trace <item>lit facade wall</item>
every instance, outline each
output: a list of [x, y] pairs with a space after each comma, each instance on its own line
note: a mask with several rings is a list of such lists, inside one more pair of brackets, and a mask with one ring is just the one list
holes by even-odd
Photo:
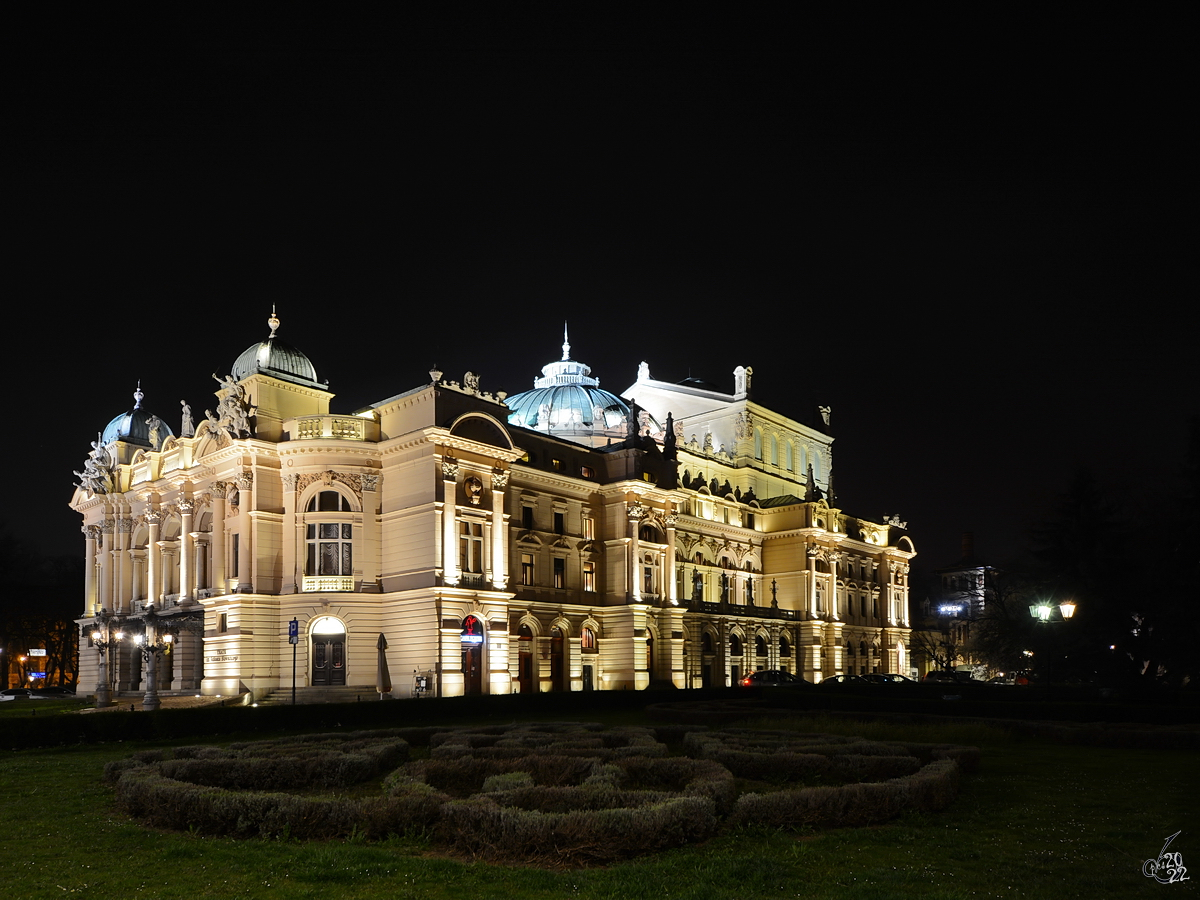
[[[458, 384], [434, 372], [431, 382], [348, 416], [329, 413], [329, 392], [258, 371], [239, 382], [261, 424], [254, 437], [215, 427], [148, 447], [116, 440], [109, 490], [77, 489], [71, 504], [83, 518], [87, 567], [79, 623], [90, 627], [100, 609], [137, 621], [151, 605], [166, 627], [176, 626], [179, 664], [165, 690], [264, 694], [293, 686], [288, 622], [297, 619], [301, 638], [295, 652], [296, 685], [342, 684], [374, 690], [378, 636], [385, 635], [395, 697], [411, 696], [414, 672], [431, 674], [435, 694], [724, 686], [759, 668], [783, 668], [814, 681], [844, 672], [907, 671], [909, 539], [890, 525], [850, 517], [826, 500], [832, 441], [827, 434], [750, 402], [748, 369], [736, 372], [734, 394], [654, 382], [644, 366], [633, 391], [653, 424], [603, 448], [509, 425], [502, 397], [483, 392], [470, 376]], [[110, 669], [117, 689], [135, 689], [142, 677], [135, 656], [118, 646]], [[81, 653], [81, 685], [95, 683], [97, 653]], [[662, 430], [670, 412], [676, 428], [674, 447]]]

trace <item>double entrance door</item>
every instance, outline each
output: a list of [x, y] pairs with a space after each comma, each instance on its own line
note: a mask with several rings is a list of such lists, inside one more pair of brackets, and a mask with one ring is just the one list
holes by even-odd
[[319, 635], [312, 635], [312, 670], [311, 685], [316, 686], [341, 686], [346, 684], [345, 653], [345, 642], [344, 635]]

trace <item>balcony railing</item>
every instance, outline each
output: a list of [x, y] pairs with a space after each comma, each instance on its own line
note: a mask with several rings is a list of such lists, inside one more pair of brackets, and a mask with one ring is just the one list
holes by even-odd
[[285, 427], [289, 433], [291, 440], [328, 440], [373, 441], [378, 440], [379, 430], [378, 423], [372, 420], [354, 416], [325, 415], [300, 417], [290, 420]]
[[354, 588], [354, 581], [353, 577], [337, 576], [303, 576], [302, 592], [352, 592]]
[[790, 620], [796, 620], [796, 614], [795, 610], [772, 607], [701, 601], [685, 604], [690, 611], [720, 615], [741, 616]]

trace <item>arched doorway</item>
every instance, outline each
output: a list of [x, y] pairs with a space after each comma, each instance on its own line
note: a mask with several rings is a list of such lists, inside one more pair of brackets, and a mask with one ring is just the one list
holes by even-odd
[[311, 653], [311, 685], [316, 686], [338, 686], [346, 684], [345, 647], [346, 634], [344, 624], [339, 620], [330, 616], [324, 616], [315, 621], [310, 631]]
[[713, 675], [716, 657], [713, 638], [711, 632], [705, 631], [701, 637], [701, 683], [704, 688], [714, 687], [714, 679]]
[[475, 615], [469, 615], [463, 619], [463, 627], [461, 635], [462, 661], [462, 671], [464, 679], [464, 693], [469, 695], [482, 693], [483, 677], [482, 653], [484, 638], [483, 622]]
[[528, 625], [521, 625], [518, 634], [518, 689], [520, 694], [531, 693], [535, 691], [535, 685], [533, 673], [534, 652], [534, 643], [532, 631]]

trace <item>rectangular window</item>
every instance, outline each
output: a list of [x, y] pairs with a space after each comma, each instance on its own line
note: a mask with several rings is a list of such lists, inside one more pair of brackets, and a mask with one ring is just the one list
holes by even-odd
[[566, 587], [565, 580], [565, 559], [561, 557], [554, 557], [553, 562], [553, 586], [558, 589], [562, 589]]
[[587, 466], [581, 466], [581, 477], [590, 479], [595, 478], [595, 471], [593, 467]]
[[586, 540], [595, 540], [595, 520], [589, 516], [584, 516], [582, 522], [583, 538]]
[[534, 563], [532, 554], [522, 554], [521, 559], [521, 585], [532, 586], [534, 583]]
[[562, 460], [558, 459], [552, 459], [552, 466], [555, 471], [563, 471], [564, 467]]
[[553, 520], [554, 532], [560, 535], [564, 534], [565, 528], [565, 513], [556, 511], [553, 515]]
[[745, 517], [745, 526], [749, 529], [755, 529], [755, 515], [752, 513], [747, 513]]
[[596, 588], [595, 583], [595, 564], [592, 562], [583, 562], [583, 590], [586, 592], [595, 592]]
[[465, 522], [460, 522], [460, 571], [466, 573], [482, 573], [482, 524]]
[[522, 526], [525, 530], [529, 530], [533, 529], [534, 521], [534, 511], [532, 506], [528, 505], [524, 505], [522, 508]]
[[218, 630], [221, 634], [227, 632], [228, 628], [228, 614], [224, 612], [219, 614], [218, 625]]

